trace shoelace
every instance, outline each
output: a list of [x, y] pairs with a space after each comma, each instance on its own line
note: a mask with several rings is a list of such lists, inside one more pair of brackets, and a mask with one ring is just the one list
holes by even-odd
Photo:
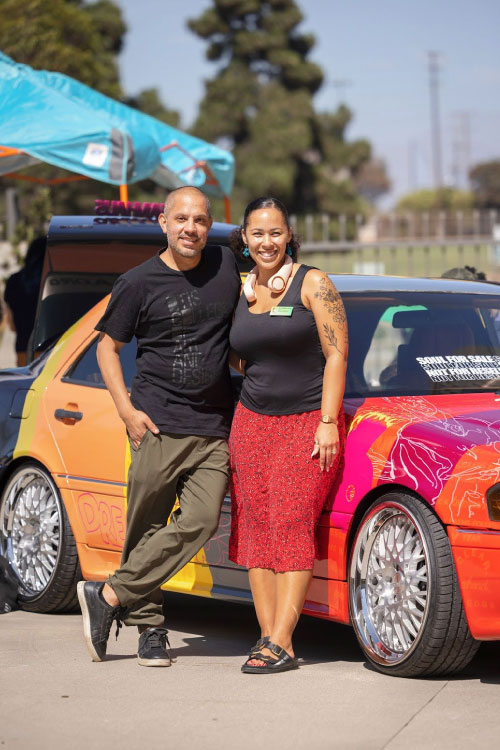
[[144, 632], [146, 633], [146, 640], [151, 641], [152, 647], [161, 647], [166, 648], [167, 644], [169, 649], [171, 648], [168, 637], [168, 630], [164, 628], [156, 628]]
[[116, 623], [115, 639], [117, 640], [119, 635], [120, 630], [123, 625], [123, 621], [127, 613], [127, 608], [123, 607], [119, 607], [116, 613], [113, 618], [112, 622]]

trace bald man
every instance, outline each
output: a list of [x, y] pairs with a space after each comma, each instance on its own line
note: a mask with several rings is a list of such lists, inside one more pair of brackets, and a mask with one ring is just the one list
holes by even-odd
[[[212, 220], [209, 200], [197, 188], [183, 187], [170, 193], [158, 221], [169, 243], [157, 255], [122, 275], [115, 283], [106, 312], [95, 328], [101, 332], [97, 352], [100, 369], [128, 435], [131, 451], [127, 496], [127, 533], [120, 567], [105, 583], [80, 581], [78, 594], [83, 616], [84, 638], [93, 661], [104, 661], [112, 620], [139, 627], [138, 663], [143, 666], [171, 666], [160, 585], [178, 572], [200, 549], [217, 528], [228, 477], [228, 437], [233, 406], [228, 365], [228, 334], [241, 283], [233, 252], [224, 247], [206, 245]], [[129, 396], [124, 381], [119, 355], [121, 347], [135, 336], [138, 342], [137, 369]], [[180, 507], [170, 515], [177, 496]]]

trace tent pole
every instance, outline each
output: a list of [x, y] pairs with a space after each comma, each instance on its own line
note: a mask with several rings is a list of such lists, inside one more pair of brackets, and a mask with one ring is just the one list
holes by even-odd
[[225, 217], [226, 224], [227, 223], [231, 223], [231, 209], [230, 202], [228, 196], [224, 196]]
[[128, 202], [128, 188], [127, 184], [121, 184], [120, 187], [120, 201], [124, 203]]

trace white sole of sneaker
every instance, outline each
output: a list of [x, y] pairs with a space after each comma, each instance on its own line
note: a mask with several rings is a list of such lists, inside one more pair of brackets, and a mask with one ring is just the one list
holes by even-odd
[[142, 659], [138, 657], [138, 664], [142, 666], [149, 667], [167, 667], [171, 666], [171, 659]]
[[82, 613], [83, 623], [83, 629], [85, 642], [93, 662], [101, 662], [102, 660], [97, 653], [92, 642], [91, 635], [90, 618], [85, 595], [85, 581], [80, 581], [77, 585], [77, 594]]

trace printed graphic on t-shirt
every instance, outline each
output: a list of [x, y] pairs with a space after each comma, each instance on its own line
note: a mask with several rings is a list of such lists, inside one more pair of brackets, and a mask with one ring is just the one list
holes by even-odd
[[203, 322], [216, 318], [226, 319], [231, 309], [222, 302], [211, 303], [202, 305], [198, 290], [194, 290], [167, 297], [167, 304], [172, 322], [171, 332], [174, 343], [172, 365], [170, 376], [171, 382], [178, 386], [192, 386], [210, 384], [213, 379], [212, 370], [204, 367], [201, 350], [194, 336], [188, 332]]
[[230, 249], [208, 245], [201, 264], [190, 272], [182, 273], [169, 269], [158, 254], [121, 276], [114, 285], [111, 298], [105, 313], [95, 328], [122, 342], [129, 342], [134, 335], [137, 339], [137, 371], [131, 383], [131, 398], [133, 406], [149, 415], [161, 431], [179, 434], [195, 434], [228, 437], [233, 405], [229, 372], [227, 365], [228, 339], [233, 309], [239, 297], [240, 278], [234, 256]]

